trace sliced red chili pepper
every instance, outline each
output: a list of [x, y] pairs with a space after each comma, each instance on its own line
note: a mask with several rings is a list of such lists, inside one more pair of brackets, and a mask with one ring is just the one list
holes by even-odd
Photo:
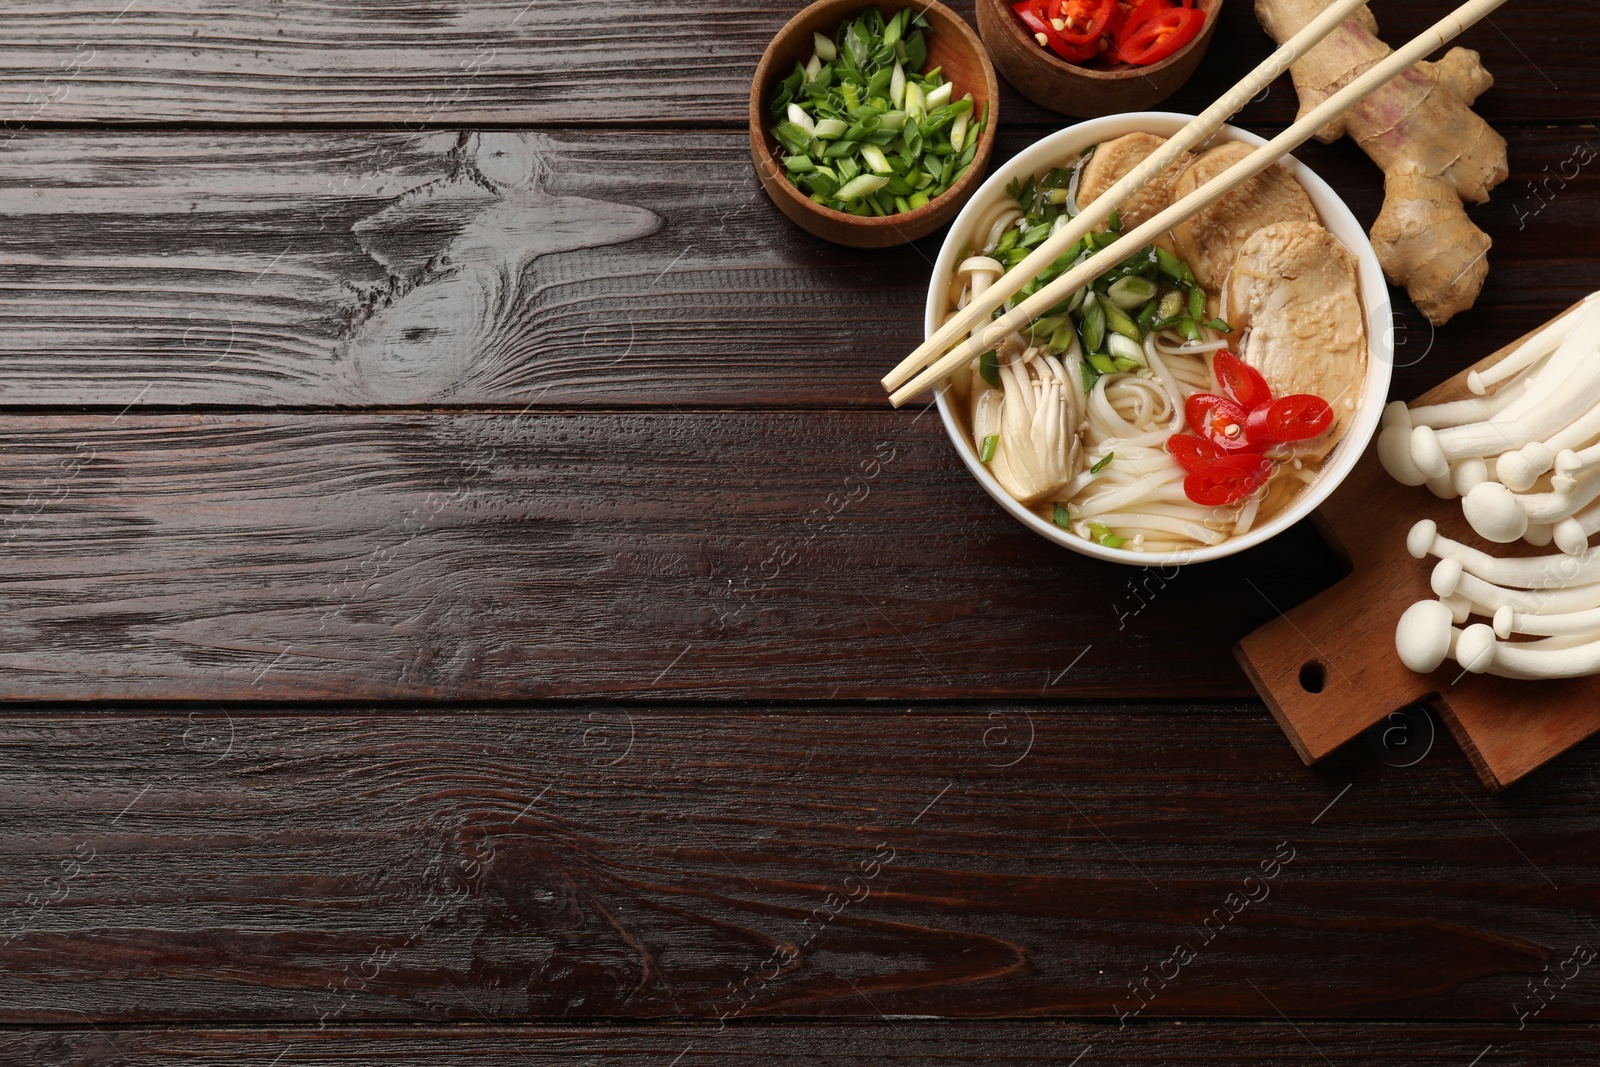
[[1214, 372], [1225, 394], [1239, 403], [1248, 411], [1253, 411], [1270, 403], [1272, 399], [1270, 387], [1264, 378], [1257, 370], [1224, 349], [1216, 353], [1213, 366]]
[[1122, 54], [1122, 50], [1130, 35], [1149, 19], [1176, 7], [1191, 8], [1194, 0], [1182, 0], [1181, 4], [1176, 5], [1170, 0], [1142, 0], [1133, 7], [1114, 29], [1112, 58], [1125, 63], [1126, 59]]
[[1330, 426], [1334, 417], [1331, 407], [1324, 399], [1311, 394], [1293, 394], [1273, 401], [1268, 405], [1249, 413], [1246, 418], [1246, 435], [1253, 446], [1264, 447], [1273, 444], [1306, 440], [1318, 436]]
[[1223, 450], [1206, 439], [1190, 434], [1176, 434], [1168, 439], [1166, 447], [1169, 452], [1186, 471], [1193, 472], [1203, 469], [1227, 455]]
[[1190, 428], [1194, 433], [1227, 452], [1235, 452], [1260, 445], [1252, 443], [1246, 434], [1246, 423], [1249, 412], [1235, 400], [1215, 394], [1195, 393], [1186, 402], [1186, 415]]
[[1135, 25], [1132, 15], [1117, 45], [1119, 58], [1134, 65], [1149, 65], [1171, 56], [1198, 34], [1205, 18], [1204, 11], [1179, 7], [1157, 12]]
[[1068, 44], [1097, 50], [1099, 39], [1109, 31], [1112, 20], [1119, 12], [1117, 0], [1050, 0], [1049, 15], [1052, 20], [1061, 19], [1067, 27], [1056, 31]]
[[1074, 62], [1079, 62], [1093, 57], [1096, 53], [1093, 45], [1086, 49], [1068, 44], [1054, 29], [1049, 20], [1049, 0], [1024, 0], [1013, 5], [1013, 9], [1033, 35], [1044, 38], [1044, 45], [1065, 59]]
[[1272, 463], [1264, 457], [1256, 454], [1238, 454], [1223, 457], [1205, 468], [1187, 475], [1184, 482], [1184, 491], [1190, 500], [1203, 506], [1221, 506], [1234, 503], [1257, 491], [1270, 478]]

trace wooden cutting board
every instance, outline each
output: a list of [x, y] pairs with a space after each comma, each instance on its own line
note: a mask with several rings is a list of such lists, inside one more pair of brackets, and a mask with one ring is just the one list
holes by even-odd
[[[1393, 642], [1401, 612], [1418, 600], [1434, 598], [1428, 580], [1437, 559], [1415, 560], [1406, 549], [1406, 533], [1421, 519], [1432, 518], [1446, 536], [1505, 555], [1535, 555], [1557, 550], [1526, 545], [1489, 545], [1471, 530], [1462, 514], [1460, 500], [1441, 501], [1425, 488], [1397, 484], [1381, 467], [1374, 443], [1346, 481], [1316, 513], [1331, 544], [1346, 555], [1352, 572], [1338, 584], [1246, 637], [1236, 647], [1236, 656], [1304, 762], [1315, 762], [1400, 708], [1421, 701], [1436, 708], [1488, 788], [1500, 790], [1600, 729], [1600, 676], [1556, 682], [1516, 681], [1466, 673], [1451, 659], [1430, 676], [1413, 673], [1400, 662]], [[1426, 404], [1468, 397], [1464, 371], [1419, 398]], [[1492, 366], [1520, 344], [1519, 340], [1479, 362], [1476, 370]]]

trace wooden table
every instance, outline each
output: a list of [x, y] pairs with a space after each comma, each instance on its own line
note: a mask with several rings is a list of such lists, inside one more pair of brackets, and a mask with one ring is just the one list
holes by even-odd
[[[1228, 654], [1234, 639], [1334, 580], [1339, 564], [1306, 527], [1244, 556], [1165, 577], [1097, 564], [1052, 547], [1007, 518], [960, 468], [934, 414], [889, 410], [875, 381], [917, 338], [934, 238], [878, 254], [828, 247], [787, 224], [757, 189], [741, 124], [749, 73], [789, 5], [695, 0], [622, 9], [539, 0], [33, 0], [0, 11], [0, 333], [6, 410], [0, 433], [0, 693], [0, 1063], [35, 1065], [994, 1063], [1056, 1064], [1593, 1063], [1600, 1015], [1600, 749], [1591, 743], [1491, 798], [1445, 735], [1415, 716], [1303, 768]], [[1510, 141], [1512, 176], [1475, 215], [1496, 241], [1479, 307], [1434, 333], [1400, 294], [1398, 396], [1411, 396], [1599, 286], [1599, 22], [1585, 6], [1513, 6], [1467, 35], [1498, 81], [1478, 107]], [[1197, 110], [1265, 53], [1268, 41], [1238, 0], [1197, 77], [1169, 106]], [[1381, 176], [1351, 144], [1300, 152], [1370, 222]], [[1008, 95], [997, 160], [1058, 123]], [[1286, 78], [1240, 116], [1255, 131], [1282, 129], [1296, 109]], [[1396, 3], [1377, 10], [1389, 40], [1408, 39], [1438, 11]]]

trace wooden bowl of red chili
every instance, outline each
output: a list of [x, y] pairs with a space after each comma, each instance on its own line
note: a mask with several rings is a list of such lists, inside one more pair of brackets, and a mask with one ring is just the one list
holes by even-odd
[[1103, 0], [975, 0], [978, 31], [1000, 73], [1023, 95], [1051, 111], [1083, 118], [1147, 109], [1175, 92], [1194, 72], [1211, 41], [1222, 0], [1136, 0], [1132, 3]]

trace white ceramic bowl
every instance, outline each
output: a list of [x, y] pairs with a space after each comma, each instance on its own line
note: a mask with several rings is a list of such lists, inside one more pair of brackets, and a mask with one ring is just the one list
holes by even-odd
[[[1349, 474], [1365, 450], [1378, 425], [1390, 383], [1393, 357], [1392, 313], [1386, 283], [1366, 233], [1337, 194], [1325, 182], [1290, 156], [1282, 161], [1305, 188], [1327, 229], [1358, 259], [1358, 286], [1365, 312], [1369, 346], [1365, 381], [1356, 414], [1343, 438], [1326, 459], [1319, 476], [1285, 510], [1246, 533], [1216, 545], [1171, 552], [1145, 552], [1103, 546], [1080, 537], [1039, 516], [1009, 495], [982, 463], [952, 408], [947, 385], [938, 388], [937, 402], [946, 429], [964, 463], [987, 492], [1016, 519], [1040, 535], [1077, 552], [1100, 559], [1143, 567], [1199, 562], [1224, 557], [1262, 543], [1309, 515]], [[968, 246], [974, 218], [1000, 197], [1011, 180], [1043, 172], [1093, 145], [1137, 130], [1170, 137], [1194, 117], [1170, 112], [1143, 112], [1109, 116], [1082, 122], [1045, 137], [992, 172], [954, 221], [936, 263], [926, 307], [925, 336], [932, 334], [945, 319], [948, 283], [957, 261]], [[1240, 140], [1255, 147], [1265, 140], [1247, 131], [1226, 125], [1215, 141]]]

